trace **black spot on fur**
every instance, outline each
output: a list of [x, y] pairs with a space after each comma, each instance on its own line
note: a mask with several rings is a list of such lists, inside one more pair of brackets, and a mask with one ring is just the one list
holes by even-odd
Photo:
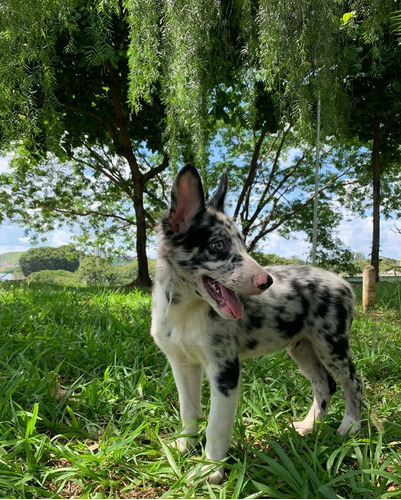
[[345, 335], [337, 338], [330, 337], [331, 350], [331, 354], [339, 359], [346, 359], [348, 356], [348, 340]]
[[299, 266], [297, 270], [297, 276], [300, 277], [304, 278], [309, 276], [310, 275], [311, 267], [309, 266]]
[[350, 363], [349, 367], [350, 377], [352, 380], [354, 377], [354, 375], [356, 371], [354, 366], [353, 363]]
[[244, 260], [242, 256], [238, 254], [234, 254], [229, 257], [229, 261], [234, 264], [238, 264], [243, 262], [243, 260]]
[[327, 402], [324, 398], [321, 403], [321, 408], [324, 412], [326, 410], [327, 406]]
[[264, 315], [255, 311], [249, 313], [248, 318], [248, 328], [250, 329], [254, 328], [256, 329], [260, 329], [263, 325]]
[[[309, 293], [307, 289], [307, 285], [306, 288], [299, 280], [295, 279], [291, 280], [291, 285], [296, 293], [296, 296], [301, 300], [303, 311], [303, 316], [306, 317], [308, 313], [309, 309], [309, 301], [307, 297], [307, 293], [308, 295]], [[288, 300], [294, 299], [294, 295], [292, 293], [288, 298]], [[309, 273], [309, 269], [306, 267], [302, 269], [306, 269]]]
[[316, 311], [317, 316], [323, 318], [327, 316], [329, 304], [326, 300], [322, 300], [319, 304]]
[[257, 340], [253, 339], [253, 340], [248, 341], [247, 346], [248, 349], [252, 350], [256, 348], [258, 346], [259, 342]]
[[212, 334], [210, 341], [211, 345], [215, 346], [220, 345], [223, 341], [223, 335], [219, 334], [214, 334], [213, 336]]
[[238, 357], [233, 360], [226, 360], [225, 364], [219, 373], [217, 377], [218, 390], [225, 396], [228, 397], [229, 395], [229, 391], [235, 389], [238, 384], [240, 370]]
[[217, 312], [211, 307], [210, 306], [208, 313], [209, 317], [213, 319], [217, 318], [219, 316]]
[[288, 274], [284, 272], [275, 270], [274, 268], [267, 268], [269, 267], [265, 268], [269, 273], [271, 273], [275, 281], [278, 283], [282, 281], [285, 281], [288, 276]]
[[322, 327], [325, 331], [331, 331], [331, 326], [326, 322], [325, 322]]
[[328, 380], [329, 390], [329, 394], [332, 395], [336, 392], [336, 382], [333, 377], [329, 374], [328, 375]]
[[326, 317], [327, 314], [332, 300], [332, 295], [329, 289], [330, 288], [324, 287], [321, 292], [321, 299], [316, 310], [317, 317], [318, 316], [322, 318]]
[[[294, 290], [300, 295], [302, 294], [303, 288], [301, 283], [296, 279], [292, 279], [291, 281], [291, 285]], [[292, 297], [292, 294], [291, 295]]]
[[336, 318], [337, 322], [336, 329], [336, 335], [339, 337], [343, 336], [346, 334], [347, 324], [347, 320], [348, 316], [347, 311], [341, 298], [342, 297], [337, 297], [335, 301], [336, 313]]
[[338, 288], [338, 290], [339, 296], [343, 296], [347, 298], [352, 298], [352, 292], [349, 287], [345, 286]]
[[207, 249], [213, 254], [216, 253], [220, 255], [224, 254], [227, 258], [231, 245], [229, 239], [222, 234], [221, 236], [224, 240], [226, 244], [226, 248], [223, 252], [219, 252], [210, 247], [210, 243], [211, 239], [216, 237], [217, 232], [216, 229], [223, 226], [214, 214], [205, 213], [202, 219], [200, 219], [191, 225], [187, 232], [178, 234], [174, 236], [173, 241], [176, 246], [181, 246], [186, 250], [190, 251], [196, 248], [201, 251]]
[[295, 319], [291, 321], [283, 321], [281, 317], [276, 317], [276, 320], [279, 327], [286, 335], [288, 337], [293, 337], [296, 335], [303, 329], [304, 325], [304, 319], [303, 315], [299, 314], [301, 315], [297, 315]]
[[244, 303], [245, 309], [245, 316], [246, 320], [245, 327], [248, 331], [255, 329], [259, 329], [262, 328], [265, 318], [265, 316], [258, 305], [255, 305], [249, 297], [245, 296], [240, 296], [240, 300]]

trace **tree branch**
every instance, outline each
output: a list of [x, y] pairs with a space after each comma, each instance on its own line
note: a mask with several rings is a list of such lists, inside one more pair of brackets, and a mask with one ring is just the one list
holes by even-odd
[[[263, 221], [259, 226], [262, 228], [253, 239], [247, 247], [247, 251], [252, 251], [256, 246], [257, 243], [268, 234], [276, 230], [290, 218], [297, 214], [300, 210], [313, 201], [315, 197], [315, 193], [313, 193], [303, 202], [298, 204], [295, 208], [286, 213], [285, 217], [281, 217], [276, 223], [270, 226], [266, 230], [266, 227], [271, 220], [271, 217]], [[317, 191], [319, 195], [325, 191], [334, 183], [342, 177], [347, 174], [351, 167], [344, 172], [340, 173], [335, 177], [329, 181]], [[253, 226], [253, 230], [257, 228], [258, 226]]]
[[85, 143], [84, 145], [88, 151], [98, 162], [98, 164], [93, 164], [81, 158], [75, 156], [71, 157], [76, 161], [85, 164], [93, 170], [97, 171], [101, 173], [107, 178], [115, 185], [122, 189], [127, 195], [131, 199], [133, 199], [133, 193], [131, 188], [128, 183], [118, 171], [114, 171], [108, 167], [108, 165], [103, 163], [103, 158], [94, 150]]
[[127, 218], [114, 213], [110, 213], [92, 210], [88, 210], [82, 211], [72, 209], [66, 210], [59, 208], [53, 207], [53, 210], [58, 213], [65, 214], [71, 214], [80, 217], [86, 217], [90, 215], [96, 215], [101, 217], [108, 218], [116, 219], [122, 221], [131, 226], [136, 224], [135, 222]]
[[169, 156], [165, 153], [162, 162], [159, 166], [152, 168], [146, 172], [143, 176], [143, 179], [145, 186], [148, 181], [156, 176], [167, 168], [169, 164]]
[[267, 134], [267, 127], [264, 127], [258, 140], [255, 145], [254, 151], [252, 157], [250, 167], [247, 178], [242, 189], [237, 202], [233, 217], [235, 221], [238, 217], [241, 206], [247, 193], [251, 186], [254, 181], [257, 172], [258, 164], [258, 160], [261, 148], [264, 140]]

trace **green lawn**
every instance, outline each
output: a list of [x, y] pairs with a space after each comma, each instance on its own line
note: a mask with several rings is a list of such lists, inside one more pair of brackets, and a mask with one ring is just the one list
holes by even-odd
[[[295, 366], [285, 353], [248, 362], [243, 367], [243, 392], [226, 467], [228, 476], [221, 486], [210, 486], [201, 479], [202, 450], [206, 420], [202, 420], [200, 441], [196, 453], [182, 457], [171, 445], [179, 427], [178, 398], [170, 368], [150, 339], [150, 296], [144, 292], [123, 292], [5, 283], [0, 288], [0, 498], [156, 498], [401, 498], [401, 284], [384, 284], [378, 289], [378, 307], [375, 313], [363, 315], [359, 306], [354, 323], [352, 342], [355, 362], [365, 381], [362, 430], [355, 437], [342, 437], [335, 432], [343, 413], [343, 400], [338, 390], [326, 420], [315, 433], [302, 438], [288, 428], [293, 418], [304, 415], [310, 406], [311, 393], [308, 382], [299, 375]], [[208, 408], [207, 385], [205, 381], [205, 417]], [[190, 480], [194, 468], [199, 472]]]

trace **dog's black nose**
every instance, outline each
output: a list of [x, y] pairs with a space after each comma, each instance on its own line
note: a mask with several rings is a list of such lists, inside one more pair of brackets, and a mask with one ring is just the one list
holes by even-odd
[[261, 291], [265, 291], [266, 290], [272, 285], [273, 281], [272, 277], [269, 275], [265, 275], [264, 277], [260, 276], [255, 280], [257, 284], [257, 288], [261, 290]]

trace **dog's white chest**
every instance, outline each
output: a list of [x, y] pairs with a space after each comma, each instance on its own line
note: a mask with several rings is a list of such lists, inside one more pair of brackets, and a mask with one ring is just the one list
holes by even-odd
[[186, 361], [190, 364], [196, 364], [207, 365], [207, 360], [204, 346], [207, 341], [208, 321], [207, 308], [202, 301], [196, 300], [182, 302], [179, 304], [171, 304], [164, 308], [163, 314], [159, 309], [158, 314], [153, 314], [152, 335], [159, 346], [167, 355], [173, 355]]

